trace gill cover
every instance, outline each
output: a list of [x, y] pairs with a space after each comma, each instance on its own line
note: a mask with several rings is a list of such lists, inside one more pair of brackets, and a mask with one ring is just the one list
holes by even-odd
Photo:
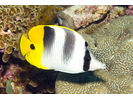
[[31, 64], [39, 68], [44, 69], [49, 69], [46, 67], [41, 65], [41, 59], [43, 48], [44, 48], [43, 43], [44, 30], [43, 29], [44, 25], [38, 25], [40, 26], [36, 26], [31, 29], [30, 30], [28, 34], [29, 39], [24, 35], [21, 36], [20, 43], [20, 50], [23, 56], [25, 56], [26, 60]]

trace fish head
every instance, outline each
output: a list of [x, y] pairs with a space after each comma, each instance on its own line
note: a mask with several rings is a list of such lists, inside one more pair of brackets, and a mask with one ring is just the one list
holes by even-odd
[[21, 52], [24, 57], [25, 55], [26, 60], [31, 64], [39, 68], [43, 69], [47, 69], [47, 68], [41, 65], [41, 58], [44, 46], [43, 45], [43, 33], [44, 35], [43, 30], [43, 26], [40, 25], [40, 26], [33, 27], [28, 33], [28, 37], [30, 38], [28, 38], [23, 34], [20, 39], [19, 46], [20, 44], [20, 52]]

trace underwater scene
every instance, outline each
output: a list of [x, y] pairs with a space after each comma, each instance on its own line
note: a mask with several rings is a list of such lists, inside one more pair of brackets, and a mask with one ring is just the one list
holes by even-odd
[[0, 5], [0, 94], [132, 94], [133, 92], [133, 5]]

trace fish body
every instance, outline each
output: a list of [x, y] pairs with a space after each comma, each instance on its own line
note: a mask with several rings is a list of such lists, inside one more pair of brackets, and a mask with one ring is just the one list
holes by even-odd
[[39, 68], [47, 70], [52, 69], [63, 72], [70, 73], [79, 73], [87, 71], [92, 71], [98, 69], [102, 69], [106, 68], [104, 64], [100, 62], [96, 59], [95, 58], [88, 48], [87, 49], [88, 45], [87, 43], [82, 36], [75, 31], [66, 27], [54, 25], [39, 25], [30, 29], [30, 30], [28, 33], [28, 38], [24, 35], [21, 36], [20, 43], [20, 50], [23, 56], [25, 56], [26, 60], [31, 64]]

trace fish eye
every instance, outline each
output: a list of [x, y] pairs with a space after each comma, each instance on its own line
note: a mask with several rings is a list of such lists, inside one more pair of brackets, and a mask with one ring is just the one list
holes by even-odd
[[30, 47], [33, 51], [35, 48], [34, 44], [31, 44]]
[[85, 44], [86, 48], [88, 45], [88, 43], [86, 41]]

